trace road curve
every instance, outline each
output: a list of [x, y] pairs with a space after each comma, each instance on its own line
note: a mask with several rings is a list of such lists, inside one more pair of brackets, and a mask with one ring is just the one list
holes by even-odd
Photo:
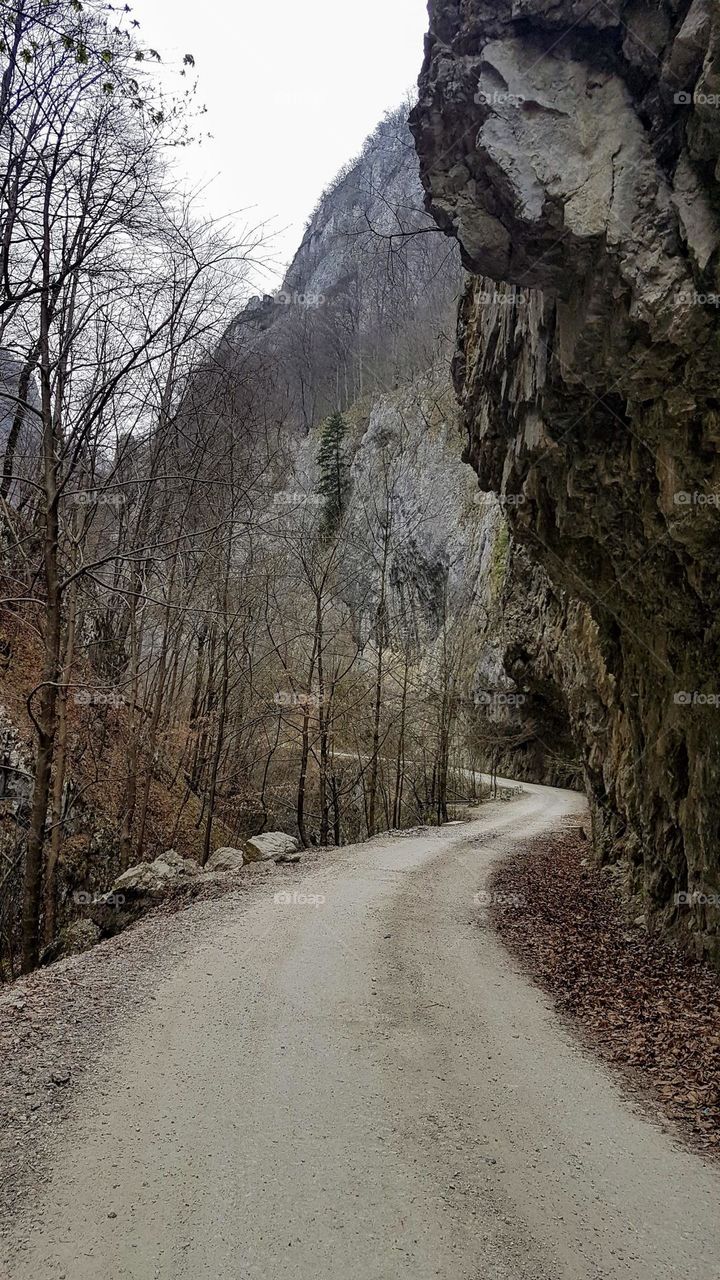
[[92, 1074], [37, 1208], [38, 1226], [24, 1242], [20, 1231], [7, 1263], [11, 1280], [396, 1280], [712, 1280], [720, 1258], [719, 1176], [698, 1157], [684, 1151], [624, 1099], [607, 1070], [584, 1054], [501, 948], [475, 898], [495, 860], [582, 811], [582, 800], [572, 793], [528, 785], [521, 799], [485, 805], [473, 823], [419, 836], [387, 837], [333, 855], [298, 879], [296, 901], [275, 902], [272, 890], [206, 937], [196, 953], [167, 975], [149, 1009], [126, 1022], [113, 1062]]

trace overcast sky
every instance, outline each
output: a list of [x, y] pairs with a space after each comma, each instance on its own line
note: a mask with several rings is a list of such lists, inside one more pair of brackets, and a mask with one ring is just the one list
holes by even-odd
[[192, 185], [214, 179], [204, 201], [214, 215], [237, 212], [235, 223], [267, 221], [275, 233], [275, 257], [286, 265], [299, 243], [305, 222], [319, 195], [343, 163], [354, 156], [385, 110], [397, 106], [414, 86], [421, 64], [423, 35], [427, 25], [426, 0], [242, 0], [133, 0], [134, 14], [141, 22], [142, 40], [159, 49], [164, 61], [179, 64], [185, 52], [195, 55], [199, 100], [208, 107], [202, 125], [212, 138], [175, 154], [175, 163]]

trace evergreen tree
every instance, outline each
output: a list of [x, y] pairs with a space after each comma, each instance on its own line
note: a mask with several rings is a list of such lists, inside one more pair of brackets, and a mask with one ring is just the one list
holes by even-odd
[[338, 525], [346, 506], [350, 487], [349, 466], [346, 441], [347, 431], [347, 424], [341, 412], [335, 412], [323, 426], [318, 453], [319, 478], [318, 488], [325, 500], [325, 510], [324, 523], [327, 530], [331, 531]]

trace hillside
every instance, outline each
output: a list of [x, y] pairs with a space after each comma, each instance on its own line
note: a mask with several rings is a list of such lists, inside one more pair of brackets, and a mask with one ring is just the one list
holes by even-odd
[[[94, 459], [85, 448], [61, 509], [61, 555], [70, 582], [60, 619], [63, 653], [51, 800], [46, 827], [42, 935], [45, 943], [84, 912], [85, 898], [109, 890], [120, 871], [172, 849], [204, 864], [215, 849], [279, 827], [308, 845], [345, 842], [377, 830], [443, 819], [472, 792], [465, 771], [470, 766], [572, 780], [574, 763], [545, 754], [534, 699], [509, 680], [502, 666], [503, 591], [512, 559], [500, 505], [478, 491], [472, 470], [460, 460], [457, 410], [448, 374], [462, 273], [457, 255], [425, 212], [412, 140], [402, 109], [386, 118], [320, 201], [278, 295], [251, 299], [210, 349], [189, 361], [171, 401], [159, 398], [155, 425], [138, 427]], [[17, 966], [25, 842], [32, 826], [33, 722], [45, 658], [33, 608], [23, 604], [5, 615], [2, 728], [6, 783], [2, 804], [3, 880], [0, 926], [5, 977]], [[25, 537], [32, 561], [32, 489], [21, 478], [38, 465], [31, 453], [11, 460], [13, 521], [5, 529], [4, 563], [9, 597], [28, 576], [19, 554]], [[338, 493], [333, 507], [327, 436], [333, 413], [340, 416], [335, 444]]]

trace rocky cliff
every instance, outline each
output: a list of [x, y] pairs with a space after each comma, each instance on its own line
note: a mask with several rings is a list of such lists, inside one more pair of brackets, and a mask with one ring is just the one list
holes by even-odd
[[582, 751], [599, 857], [624, 860], [628, 891], [643, 899], [650, 921], [691, 936], [698, 951], [720, 956], [720, 721], [718, 532], [720, 528], [720, 401], [718, 245], [720, 241], [720, 17], [709, 1], [645, 3], [623, 0], [430, 0], [430, 27], [413, 124], [429, 212], [458, 244], [472, 278], [460, 309], [455, 381], [464, 412], [468, 456], [484, 487], [503, 496], [519, 561], [533, 564], [528, 607], [520, 606], [510, 578], [506, 583], [505, 666], [511, 675], [524, 679]]
[[[394, 526], [390, 559], [390, 579], [397, 613], [411, 619], [416, 636], [437, 637], [444, 611], [472, 610], [476, 633], [487, 616], [492, 552], [504, 521], [498, 504], [479, 495], [473, 471], [460, 460], [458, 412], [448, 374], [457, 306], [465, 283], [457, 246], [448, 242], [425, 211], [414, 145], [405, 108], [389, 113], [320, 199], [278, 293], [253, 299], [229, 328], [226, 338], [233, 363], [246, 366], [251, 352], [259, 370], [272, 366], [269, 391], [281, 445], [270, 488], [311, 494], [317, 486], [319, 433], [329, 414], [340, 408], [346, 418], [352, 495], [349, 546], [343, 550], [348, 599], [363, 633], [373, 601], [367, 592], [367, 567], [353, 561], [353, 526], [364, 524], [388, 481], [393, 487]], [[480, 643], [486, 681], [507, 683], [500, 652]], [[360, 583], [364, 606], [353, 598], [352, 583]]]

